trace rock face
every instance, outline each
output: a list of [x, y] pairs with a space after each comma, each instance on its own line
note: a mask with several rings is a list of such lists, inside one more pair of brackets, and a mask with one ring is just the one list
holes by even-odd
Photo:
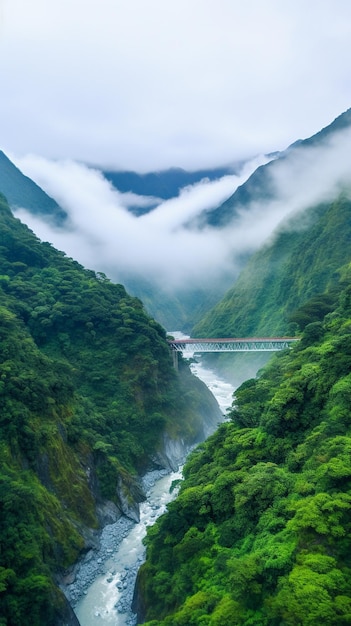
[[98, 504], [96, 509], [98, 518], [101, 526], [104, 527], [105, 525], [115, 523], [120, 517], [121, 513], [116, 504], [110, 501], [105, 501]]
[[[173, 439], [165, 432], [163, 438], [162, 447], [152, 458], [156, 465], [175, 472], [179, 466], [183, 464], [189, 452], [193, 446], [188, 444], [182, 439]], [[195, 383], [199, 385], [204, 385], [206, 393], [200, 409], [201, 421], [201, 428], [198, 433], [197, 444], [204, 440], [215, 431], [219, 423], [223, 421], [223, 416], [216, 400], [204, 384], [198, 378]]]
[[124, 482], [121, 476], [118, 479], [116, 491], [120, 503], [121, 511], [125, 516], [136, 522], [140, 522], [140, 516], [139, 503], [145, 500], [145, 496], [140, 483], [135, 479], [131, 480], [129, 476], [128, 484]]
[[189, 445], [186, 445], [183, 440], [176, 439], [172, 439], [165, 433], [163, 436], [163, 446], [152, 458], [156, 466], [174, 471], [183, 463], [189, 451]]
[[59, 608], [56, 612], [56, 616], [54, 626], [80, 626], [80, 623], [74, 612], [67, 599], [63, 595], [63, 605], [61, 611]]

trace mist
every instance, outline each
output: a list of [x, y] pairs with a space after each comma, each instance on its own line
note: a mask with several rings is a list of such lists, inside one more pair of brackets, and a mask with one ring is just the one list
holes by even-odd
[[[194, 219], [205, 211], [219, 206], [232, 195], [239, 185], [243, 184], [257, 167], [269, 161], [268, 157], [260, 156], [246, 164], [240, 173], [226, 176], [211, 182], [206, 179], [194, 185], [183, 188], [177, 197], [167, 201], [118, 192], [100, 171], [73, 161], [52, 161], [32, 155], [20, 159], [12, 157], [17, 166], [38, 184], [64, 208], [69, 217], [64, 227], [55, 227], [43, 219], [19, 208], [14, 213], [32, 229], [41, 240], [48, 241], [87, 268], [103, 272], [114, 281], [122, 283], [132, 278], [149, 282], [161, 290], [171, 293], [188, 289], [210, 289], [212, 285], [221, 283], [223, 276], [232, 276], [233, 283], [242, 266], [243, 259], [254, 252], [272, 237], [275, 230], [293, 216], [299, 213], [300, 219], [294, 222], [294, 228], [305, 228], [308, 224], [308, 209], [318, 203], [333, 200], [341, 189], [348, 189], [350, 185], [349, 158], [351, 143], [351, 129], [334, 134], [321, 145], [295, 148], [276, 160], [268, 173], [274, 188], [274, 198], [263, 202], [254, 201], [236, 209], [232, 222], [221, 228], [197, 227]], [[129, 206], [153, 206], [157, 207], [138, 218], [128, 210]]]
[[[187, 226], [189, 220], [206, 210], [218, 206], [234, 192], [259, 165], [268, 161], [267, 157], [258, 157], [246, 164], [240, 174], [228, 175], [214, 181], [204, 180], [199, 183], [183, 188], [177, 197], [164, 201], [153, 198], [122, 193], [117, 190], [105, 179], [100, 171], [74, 161], [52, 161], [31, 155], [23, 159], [11, 158], [24, 173], [29, 176], [60, 204], [69, 216], [68, 223], [62, 228], [57, 227], [21, 208], [16, 209], [16, 215], [34, 231], [40, 239], [49, 242], [90, 269], [105, 272], [111, 279], [121, 281], [126, 276], [134, 275], [157, 283], [161, 288], [171, 290], [182, 288], [185, 283], [195, 288], [216, 279], [219, 273], [230, 270], [235, 261], [231, 233], [208, 228], [204, 230], [192, 229]], [[127, 210], [129, 206], [148, 206], [157, 202], [157, 207], [148, 213], [137, 217]], [[239, 253], [244, 246], [239, 237], [237, 246]]]

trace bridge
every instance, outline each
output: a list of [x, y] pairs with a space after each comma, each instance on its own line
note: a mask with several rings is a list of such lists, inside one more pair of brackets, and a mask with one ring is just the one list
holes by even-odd
[[298, 337], [266, 337], [260, 338], [255, 337], [251, 338], [188, 338], [167, 340], [173, 355], [174, 364], [177, 369], [178, 359], [178, 353], [182, 352], [194, 354], [195, 353], [199, 354], [212, 352], [274, 352], [288, 348], [294, 343], [300, 340]]

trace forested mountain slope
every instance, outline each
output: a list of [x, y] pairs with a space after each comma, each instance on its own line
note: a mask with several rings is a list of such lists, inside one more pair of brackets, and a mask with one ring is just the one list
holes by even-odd
[[265, 165], [258, 167], [245, 183], [238, 188], [223, 204], [216, 208], [203, 213], [201, 220], [203, 224], [218, 227], [222, 227], [233, 221], [239, 215], [243, 208], [253, 203], [263, 203], [262, 210], [264, 210], [264, 203], [277, 197], [277, 184], [282, 168], [291, 167], [293, 177], [296, 160], [302, 163], [310, 150], [314, 149], [317, 168], [320, 167], [320, 175], [323, 180], [323, 164], [318, 162], [318, 149], [333, 144], [334, 139], [340, 137], [351, 130], [351, 108], [338, 117], [330, 124], [314, 135], [306, 139], [297, 141], [286, 150], [277, 154], [273, 160]]
[[49, 196], [32, 180], [21, 172], [0, 149], [0, 192], [5, 195], [10, 206], [17, 208], [24, 208], [35, 214], [40, 214], [55, 223], [61, 224], [67, 215], [54, 199]]
[[254, 255], [250, 259], [234, 285], [225, 296], [202, 320], [193, 331], [194, 336], [239, 336], [256, 336], [290, 334], [297, 327], [291, 323], [296, 321], [293, 315], [295, 310], [312, 297], [316, 297], [316, 309], [318, 305], [318, 295], [335, 284], [335, 272], [342, 265], [351, 259], [351, 202], [346, 194], [342, 194], [330, 203], [325, 203], [306, 209], [283, 223], [272, 236], [271, 240]]
[[188, 444], [203, 438], [203, 413], [215, 426], [220, 411], [211, 405], [212, 397], [184, 366], [180, 376], [174, 370], [164, 330], [146, 314], [140, 301], [128, 295], [123, 286], [113, 284], [103, 275], [85, 269], [48, 244], [40, 242], [28, 229], [12, 216], [5, 199], [1, 196], [0, 203], [0, 508], [0, 624], [10, 626], [39, 625], [66, 624], [70, 614], [64, 598], [56, 585], [66, 568], [73, 564], [83, 549], [94, 544], [94, 529], [118, 518], [122, 511], [131, 516], [137, 515], [137, 504], [143, 497], [137, 478], [140, 473], [162, 461], [165, 456], [165, 438], [169, 441], [181, 440]]
[[140, 569], [136, 607], [148, 626], [246, 626], [253, 624], [263, 626], [317, 626], [321, 624], [343, 626], [351, 622], [351, 469], [351, 264], [341, 270], [337, 288], [325, 294], [329, 310], [324, 320], [315, 321], [314, 306], [301, 311], [300, 323], [305, 327], [301, 340], [292, 350], [277, 354], [264, 369], [259, 378], [246, 381], [237, 391], [231, 414], [231, 422], [224, 425], [192, 454], [184, 470], [185, 479], [177, 499], [169, 505], [169, 511], [148, 531], [146, 564]]

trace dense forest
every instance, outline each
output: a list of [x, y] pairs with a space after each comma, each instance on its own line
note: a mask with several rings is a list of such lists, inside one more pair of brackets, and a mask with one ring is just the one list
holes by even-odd
[[315, 299], [315, 308], [323, 314], [329, 296], [318, 296], [334, 285], [337, 270], [351, 258], [351, 224], [350, 220], [351, 202], [346, 194], [342, 193], [334, 201], [307, 208], [281, 223], [268, 242], [255, 254], [249, 260], [234, 285], [218, 303], [208, 312], [194, 329], [194, 336], [234, 336], [267, 335], [283, 333], [295, 333], [296, 327], [295, 310], [308, 300]]
[[66, 568], [73, 564], [82, 552], [94, 543], [94, 530], [124, 512], [128, 514], [144, 497], [139, 486], [138, 476], [161, 461], [164, 441], [182, 439], [187, 446], [204, 437], [203, 417], [217, 421], [218, 414], [211, 404], [212, 396], [184, 365], [178, 375], [174, 369], [164, 329], [147, 314], [139, 300], [128, 295], [123, 286], [111, 283], [104, 275], [87, 270], [48, 243], [40, 242], [30, 230], [13, 217], [4, 197], [0, 197], [0, 449], [0, 625], [14, 626], [35, 625], [63, 623], [69, 609], [57, 584]]
[[302, 339], [293, 349], [277, 354], [256, 378], [247, 380], [236, 392], [229, 423], [224, 424], [190, 456], [184, 471], [185, 478], [177, 499], [149, 531], [147, 539], [147, 560], [139, 574], [137, 606], [141, 620], [149, 626], [233, 625], [288, 626], [346, 625], [351, 623], [351, 467], [350, 463], [351, 443], [351, 264], [346, 264], [338, 273], [338, 282], [320, 298], [321, 306], [317, 306], [315, 299], [306, 302], [294, 315]]
[[[301, 316], [312, 314], [321, 320], [333, 305], [333, 291], [338, 281], [338, 269], [351, 259], [351, 203], [347, 194], [342, 192], [332, 201], [312, 206], [282, 222], [269, 241], [250, 258], [233, 286], [217, 304], [204, 315], [201, 321], [193, 328], [192, 335], [199, 337], [211, 337], [293, 335], [299, 331]], [[238, 384], [251, 377], [267, 362], [267, 354], [238, 355], [206, 355], [205, 360]], [[306, 303], [307, 309], [299, 310]]]

